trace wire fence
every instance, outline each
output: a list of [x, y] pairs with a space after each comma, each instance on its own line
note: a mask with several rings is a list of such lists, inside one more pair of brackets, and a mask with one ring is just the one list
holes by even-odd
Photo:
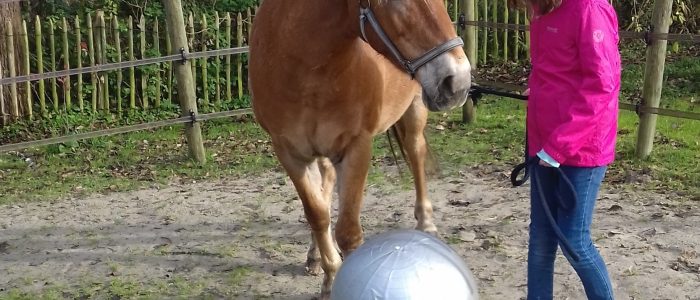
[[0, 153], [16, 151], [22, 150], [30, 148], [71, 142], [87, 139], [126, 133], [145, 130], [155, 129], [163, 127], [181, 124], [190, 124], [194, 122], [199, 122], [221, 118], [247, 115], [252, 113], [252, 109], [241, 109], [237, 110], [211, 113], [199, 115], [193, 115], [172, 119], [119, 127], [82, 133], [70, 135], [25, 142], [4, 145], [0, 145]]
[[[648, 43], [657, 40], [664, 40], [674, 42], [687, 42], [700, 43], [700, 34], [686, 34], [664, 33], [655, 33], [650, 30], [641, 32], [627, 31], [619, 31], [620, 37], [624, 39], [640, 39], [645, 41]], [[453, 23], [463, 29], [469, 26], [484, 28], [510, 30], [521, 31], [525, 32], [530, 30], [530, 26], [522, 24], [502, 23], [486, 21], [468, 21], [464, 20], [464, 15], [460, 15], [460, 20]]]
[[37, 74], [23, 75], [5, 78], [0, 78], [0, 85], [8, 85], [70, 76], [118, 70], [167, 62], [185, 61], [191, 59], [207, 58], [212, 57], [248, 53], [248, 46], [225, 49], [212, 50], [190, 53], [185, 53], [184, 50], [179, 54], [168, 55], [154, 58], [148, 58], [131, 61], [127, 61], [115, 63], [110, 63], [87, 67], [83, 67]]
[[[700, 113], [691, 112], [660, 108], [647, 107], [643, 106], [638, 103], [633, 104], [621, 102], [619, 104], [620, 109], [634, 112], [638, 115], [645, 113], [691, 120], [700, 120]], [[527, 101], [527, 97], [516, 97], [508, 93], [517, 92], [521, 92], [525, 91], [525, 87], [519, 85], [496, 82], [492, 81], [475, 79], [475, 85], [481, 86], [487, 88], [493, 89], [504, 93], [501, 96], [523, 100]]]

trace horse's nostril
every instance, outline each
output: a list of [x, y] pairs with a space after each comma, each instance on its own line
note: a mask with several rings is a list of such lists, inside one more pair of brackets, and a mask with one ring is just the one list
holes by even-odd
[[443, 79], [443, 80], [439, 87], [440, 91], [444, 93], [453, 94], [456, 92], [454, 88], [455, 87], [454, 76], [448, 76]]

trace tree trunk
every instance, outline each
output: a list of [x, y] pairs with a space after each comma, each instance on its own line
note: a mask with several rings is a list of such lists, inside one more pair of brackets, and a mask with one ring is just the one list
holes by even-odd
[[[0, 4], [0, 41], [4, 41], [8, 35], [6, 23], [11, 21], [15, 39], [15, 59], [14, 63], [16, 67], [18, 75], [21, 74], [22, 66], [22, 62], [24, 55], [21, 51], [21, 44], [19, 38], [20, 29], [22, 28], [22, 23], [20, 2], [13, 2]], [[7, 57], [8, 49], [6, 49], [6, 43], [0, 42], [0, 69], [3, 73], [1, 77], [5, 78], [9, 77], [8, 66], [9, 62]], [[5, 86], [1, 89], [3, 94], [0, 97], [0, 101], [3, 101], [4, 112], [8, 114], [11, 100], [10, 90], [9, 86]], [[26, 108], [25, 101], [18, 101], [20, 115], [24, 115]], [[22, 89], [23, 85], [18, 85], [19, 99], [23, 99], [26, 92]], [[4, 119], [9, 116], [2, 115], [0, 119]]]

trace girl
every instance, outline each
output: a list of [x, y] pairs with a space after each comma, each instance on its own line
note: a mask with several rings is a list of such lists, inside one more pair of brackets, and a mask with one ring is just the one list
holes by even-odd
[[[607, 0], [524, 0], [531, 19], [531, 55], [532, 69], [529, 79], [529, 96], [527, 118], [529, 155], [540, 157], [539, 165], [531, 165], [531, 217], [528, 256], [528, 299], [552, 299], [554, 264], [559, 241], [545, 213], [543, 201], [548, 205], [556, 223], [575, 251], [577, 260], [564, 250], [564, 254], [580, 277], [588, 299], [613, 299], [612, 285], [604, 261], [591, 239], [590, 229], [596, 198], [607, 167], [614, 159], [617, 128], [618, 100], [621, 73], [617, 15]], [[554, 168], [560, 168], [572, 184], [573, 190], [563, 182], [559, 171]], [[576, 193], [576, 203], [571, 202], [570, 192]], [[517, 5], [520, 0], [510, 0], [511, 5]]]

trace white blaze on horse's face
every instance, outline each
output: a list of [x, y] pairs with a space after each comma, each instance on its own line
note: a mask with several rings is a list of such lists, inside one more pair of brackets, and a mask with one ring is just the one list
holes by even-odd
[[[452, 41], [458, 36], [442, 0], [360, 0], [361, 6], [368, 6], [373, 11], [386, 36], [405, 60], [414, 61], [432, 50]], [[471, 84], [471, 67], [462, 47], [456, 47], [437, 56], [418, 68], [415, 72], [415, 76], [423, 88], [423, 99], [426, 106], [432, 111], [438, 111], [450, 109], [465, 104]], [[391, 59], [393, 55], [389, 52], [385, 42], [371, 37], [370, 41], [373, 47]]]

